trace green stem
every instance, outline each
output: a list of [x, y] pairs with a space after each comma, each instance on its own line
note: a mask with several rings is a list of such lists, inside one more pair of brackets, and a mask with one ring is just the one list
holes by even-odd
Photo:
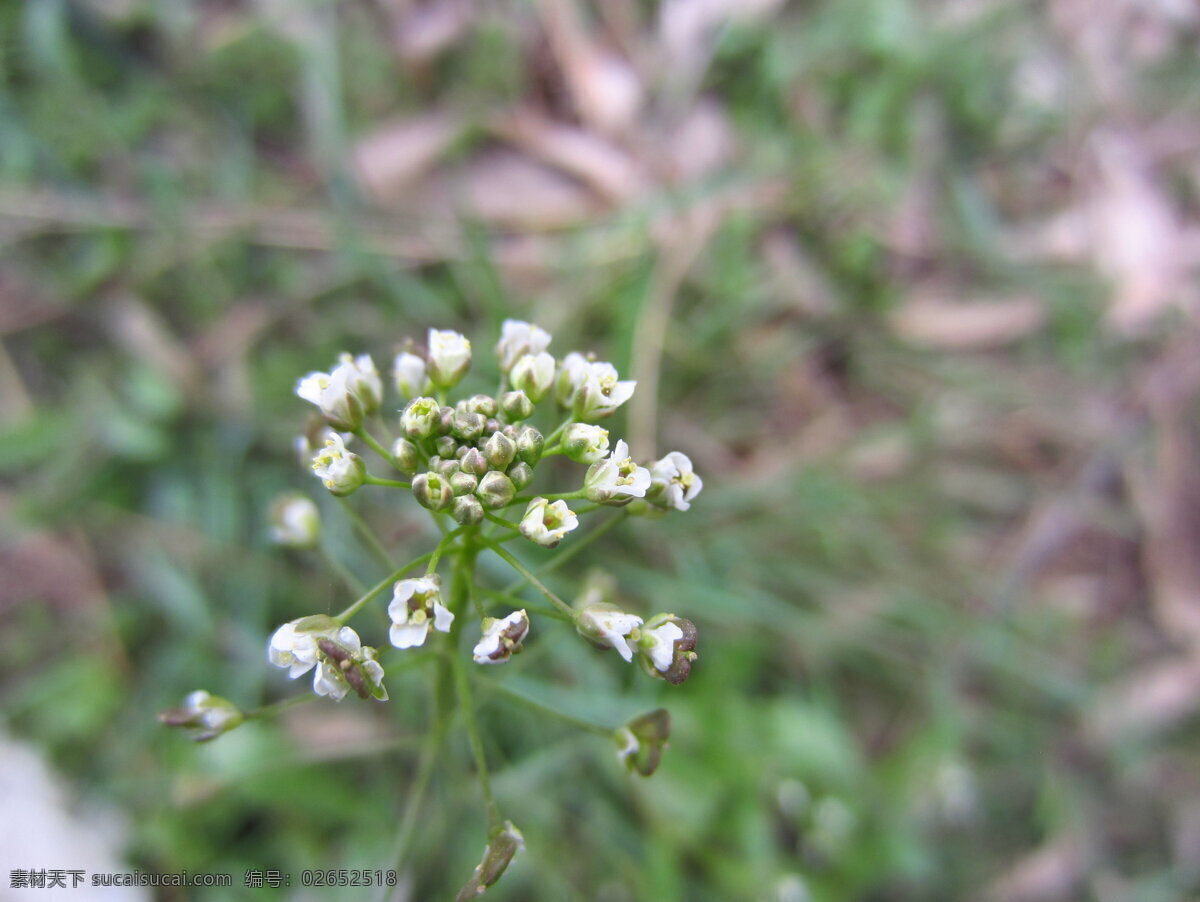
[[396, 465], [390, 452], [386, 449], [364, 428], [360, 428], [353, 433], [392, 466]]
[[377, 559], [386, 567], [391, 568], [395, 566], [391, 556], [381, 543], [368, 523], [346, 498], [339, 496], [338, 501], [357, 532]]
[[275, 716], [291, 708], [320, 697], [311, 692], [303, 695], [295, 696], [243, 712], [245, 720], [269, 718]]
[[514, 523], [485, 510], [484, 513], [485, 518], [492, 522], [505, 527], [511, 530], [519, 530], [519, 526]]
[[541, 582], [530, 570], [508, 551], [498, 543], [492, 540], [485, 540], [486, 545], [518, 572], [553, 604], [557, 608], [569, 617], [573, 623], [576, 618], [576, 613], [573, 608], [560, 598]]
[[426, 575], [433, 574], [436, 570], [441, 558], [454, 540], [468, 528], [464, 526], [444, 534], [432, 553], [426, 570]]
[[[587, 535], [557, 554], [546, 564], [538, 569], [538, 573], [547, 573], [565, 564], [585, 548], [624, 520], [624, 516], [617, 516], [603, 523]], [[514, 593], [530, 582], [529, 578], [524, 578], [515, 581], [504, 588], [503, 592]]]
[[[452, 629], [452, 643], [449, 664], [453, 673], [458, 704], [462, 714], [486, 809], [489, 831], [500, 826], [503, 821], [492, 791], [487, 761], [476, 717], [464, 655], [458, 653], [458, 636], [461, 629]], [[450, 609], [456, 616], [455, 627], [461, 627], [474, 577], [475, 561], [478, 551], [472, 540], [473, 535], [467, 538], [453, 569], [450, 604]]]
[[368, 603], [383, 592], [397, 580], [411, 570], [426, 562], [432, 556], [432, 552], [421, 556], [392, 572], [344, 610], [333, 618], [340, 625], [344, 624]]
[[595, 734], [610, 737], [615, 729], [573, 716], [522, 694], [510, 688], [495, 680], [489, 680], [485, 684], [488, 690], [527, 707], [538, 712], [552, 716], [568, 724]]
[[568, 415], [566, 419], [545, 438], [544, 447], [552, 447], [568, 426], [569, 426], [575, 421], [573, 415]]
[[[421, 806], [437, 760], [437, 755], [448, 726], [448, 719], [444, 719], [426, 735], [417, 766], [417, 772], [412, 785], [409, 790], [396, 839], [389, 860], [396, 869], [400, 869], [405, 860]], [[381, 899], [387, 899], [390, 894], [386, 887], [381, 887]]]
[[404, 489], [411, 489], [411, 482], [375, 477], [369, 474], [364, 474], [364, 483], [370, 485], [392, 487]]

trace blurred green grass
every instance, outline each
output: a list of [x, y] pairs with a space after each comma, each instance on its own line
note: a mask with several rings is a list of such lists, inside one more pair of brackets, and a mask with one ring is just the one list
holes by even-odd
[[[723, 215], [679, 285], [662, 345], [657, 446], [691, 453], [707, 487], [687, 517], [627, 525], [550, 581], [567, 596], [588, 565], [610, 568], [637, 610], [672, 609], [700, 625], [700, 664], [682, 688], [660, 687], [558, 639], [557, 623], [502, 677], [581, 715], [617, 720], [665, 704], [676, 726], [662, 769], [649, 781], [630, 780], [603, 741], [573, 735], [495, 699], [483, 711], [499, 794], [529, 847], [492, 894], [498, 899], [798, 900], [796, 874], [813, 899], [971, 899], [1028, 853], [1097, 819], [1120, 818], [1094, 861], [1121, 889], [1069, 898], [1182, 899], [1198, 889], [1162, 824], [1169, 802], [1137, 775], [1170, 754], [1195, 764], [1186, 735], [1113, 748], [1087, 748], [1078, 731], [1102, 684], [1128, 671], [1160, 637], [1136, 616], [1084, 618], [1045, 600], [1003, 557], [1040, 499], [1070, 490], [1076, 466], [1094, 452], [1080, 411], [1121, 391], [1158, 345], [1114, 342], [1102, 331], [1099, 279], [1081, 267], [1016, 263], [997, 251], [1006, 217], [1055, 199], [1020, 181], [1074, 112], [1021, 105], [1010, 89], [1017, 64], [1052, 43], [1033, 5], [1005, 4], [965, 25], [943, 24], [930, 5], [891, 0], [793, 3], [768, 20], [723, 27], [702, 90], [723, 104], [742, 146], [735, 166], [685, 190], [650, 192], [617, 214], [551, 233], [558, 256], [525, 284], [498, 261], [511, 230], [465, 221], [445, 254], [378, 253], [378, 241], [450, 228], [411, 210], [370, 210], [347, 167], [352, 140], [384, 118], [449, 106], [469, 121], [448, 156], [463, 160], [488, 145], [487, 116], [519, 99], [550, 93], [532, 8], [514, 3], [488, 14], [437, 59], [407, 68], [396, 59], [375, 4], [114, 3], [44, 0], [0, 7], [0, 345], [4, 710], [9, 729], [42, 747], [82, 794], [111, 800], [129, 816], [131, 862], [163, 872], [382, 866], [416, 762], [412, 746], [426, 721], [420, 669], [395, 674], [387, 710], [312, 705], [299, 720], [254, 724], [197, 748], [160, 729], [153, 715], [200, 685], [249, 707], [294, 690], [264, 665], [264, 639], [279, 621], [344, 605], [348, 591], [319, 560], [273, 551], [264, 540], [265, 510], [280, 489], [317, 490], [289, 447], [307, 412], [293, 394], [294, 379], [350, 348], [386, 360], [399, 342], [431, 325], [460, 328], [486, 348], [506, 315], [537, 319], [555, 332], [554, 351], [593, 347], [629, 371], [669, 249], [652, 228], [659, 210], [696, 206], [731, 186], [771, 183], [770, 199]], [[998, 351], [923, 350], [897, 336], [889, 318], [915, 280], [914, 267], [996, 295], [1035, 294], [1046, 307], [1046, 326]], [[411, 857], [412, 899], [448, 898], [476, 864], [484, 835], [465, 742], [447, 746]], [[906, 261], [886, 240], [882, 223], [925, 169], [928, 110], [937, 122], [933, 258]], [[773, 233], [797, 237], [818, 265], [831, 305], [818, 317], [797, 308], [761, 251]], [[354, 498], [400, 556], [420, 553], [428, 536], [411, 506]], [[330, 500], [321, 498], [333, 552], [368, 584], [382, 575]], [[1150, 103], [1195, 110], [1195, 90], [1170, 61], [1145, 81]], [[296, 734], [349, 737], [334, 761], [296, 740]], [[1014, 190], [988, 194], [987, 173]]]

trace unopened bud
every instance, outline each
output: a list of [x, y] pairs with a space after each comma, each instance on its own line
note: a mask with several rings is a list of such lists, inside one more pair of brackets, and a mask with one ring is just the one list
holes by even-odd
[[406, 438], [398, 438], [392, 446], [392, 458], [395, 465], [401, 472], [410, 474], [415, 473], [420, 464], [421, 456], [419, 449], [412, 441]]
[[502, 471], [506, 469], [513, 460], [516, 453], [516, 442], [502, 432], [498, 432], [490, 436], [484, 446], [483, 451], [488, 463], [492, 469]]
[[428, 333], [428, 376], [435, 385], [443, 389], [452, 387], [460, 381], [467, 371], [471, 362], [471, 344], [461, 333], [450, 330], [440, 330], [430, 329]]
[[563, 434], [562, 445], [564, 452], [571, 460], [581, 463], [593, 464], [605, 457], [609, 450], [609, 431], [600, 426], [581, 423], [572, 423]]
[[514, 388], [523, 390], [535, 404], [541, 401], [554, 385], [556, 364], [553, 356], [544, 351], [536, 354], [526, 354], [517, 360], [509, 374], [510, 381]]
[[244, 720], [244, 713], [229, 701], [219, 696], [214, 696], [203, 690], [197, 690], [186, 696], [182, 707], [161, 712], [158, 716], [159, 721], [167, 726], [185, 729], [192, 740], [198, 742], [208, 741], [239, 726]]
[[463, 495], [454, 500], [451, 512], [453, 519], [461, 525], [472, 525], [481, 522], [484, 518], [484, 509], [478, 498], [473, 495]]
[[477, 394], [460, 402], [460, 406], [472, 412], [480, 414], [486, 418], [495, 416], [498, 409], [496, 399], [484, 394]]
[[540, 460], [545, 443], [544, 437], [540, 431], [527, 425], [518, 434], [516, 441], [517, 456], [523, 461], [533, 466]]
[[434, 470], [448, 479], [451, 476], [460, 470], [459, 461], [453, 457], [441, 459]]
[[494, 510], [505, 506], [511, 502], [515, 496], [516, 489], [513, 483], [504, 473], [497, 471], [490, 471], [483, 476], [477, 489], [476, 494], [485, 508]]
[[487, 419], [481, 414], [463, 410], [457, 410], [454, 415], [452, 428], [453, 434], [466, 441], [471, 441], [482, 436]]
[[453, 497], [451, 486], [445, 477], [435, 472], [428, 472], [417, 475], [412, 482], [412, 492], [417, 501], [425, 508], [436, 511], [441, 510], [449, 505]]
[[511, 465], [506, 472], [508, 476], [518, 491], [529, 485], [533, 478], [533, 468], [527, 463], [520, 461]]
[[501, 400], [501, 407], [506, 417], [511, 421], [521, 421], [531, 416], [534, 410], [534, 404], [525, 392], [519, 390], [505, 393]]
[[455, 458], [458, 446], [458, 443], [454, 437], [446, 435], [436, 439], [434, 445], [437, 455], [443, 458]]
[[472, 494], [478, 486], [478, 477], [472, 474], [460, 470], [451, 474], [449, 479], [452, 490], [455, 496], [459, 496]]
[[482, 451], [477, 448], [470, 448], [461, 459], [460, 466], [463, 471], [477, 476], [481, 476], [489, 471], [489, 466], [488, 461]]
[[474, 873], [470, 881], [461, 889], [456, 897], [456, 902], [468, 902], [478, 897], [499, 880], [518, 851], [524, 849], [524, 842], [522, 834], [510, 821], [506, 821], [503, 825], [495, 828], [489, 836], [489, 841], [480, 864], [476, 866]]

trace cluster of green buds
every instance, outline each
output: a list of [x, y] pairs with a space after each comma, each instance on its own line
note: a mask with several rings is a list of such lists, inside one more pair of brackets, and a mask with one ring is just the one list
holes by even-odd
[[[479, 666], [511, 662], [531, 635], [531, 617], [526, 608], [493, 613], [492, 600], [514, 598], [476, 585], [475, 561], [482, 552], [494, 553], [551, 603], [553, 618], [569, 621], [579, 635], [597, 649], [611, 649], [650, 676], [674, 685], [685, 681], [696, 659], [697, 629], [691, 621], [667, 612], [644, 617], [624, 609], [611, 576], [591, 575], [572, 606], [553, 593], [506, 543], [549, 549], [571, 541], [587, 515], [609, 511], [621, 517], [687, 511], [704, 486], [688, 457], [678, 450], [643, 463], [603, 424], [635, 394], [636, 382], [621, 379], [615, 366], [579, 351], [553, 357], [550, 333], [531, 323], [507, 319], [497, 346], [498, 386], [493, 395], [473, 391], [454, 401], [449, 394], [468, 378], [473, 360], [471, 342], [459, 332], [429, 329], [424, 347], [408, 340], [394, 357], [391, 382], [400, 402], [385, 405], [384, 381], [370, 356], [343, 354], [329, 372], [312, 372], [298, 381], [296, 395], [316, 406], [320, 419], [295, 443], [327, 490], [339, 499], [371, 486], [404, 491], [432, 516], [441, 537], [433, 550], [402, 567], [336, 615], [310, 615], [281, 625], [269, 640], [267, 658], [294, 679], [312, 671], [314, 693], [339, 701], [352, 693], [363, 699], [386, 700], [384, 663], [346, 622], [390, 589], [388, 642], [404, 654], [413, 654], [439, 633], [447, 634], [441, 652], [456, 674], [454, 687], [438, 684], [437, 698], [455, 697], [469, 714], [470, 701], [459, 639], [472, 607], [480, 627], [470, 658]], [[596, 728], [616, 741], [618, 756], [633, 771], [647, 776], [657, 767], [669, 733], [669, 716], [661, 709], [615, 730]], [[278, 545], [299, 550], [320, 549], [321, 528], [315, 504], [292, 493], [279, 500], [272, 513], [271, 538]], [[168, 722], [193, 728], [206, 740], [237, 725], [243, 715], [227, 703], [195, 692]], [[520, 845], [520, 832], [493, 818], [489, 847], [473, 884], [481, 891], [497, 878]], [[581, 465], [573, 483], [557, 493], [536, 488], [542, 465], [557, 456]], [[448, 591], [443, 593], [442, 561], [452, 561]], [[424, 573], [407, 575], [424, 563]]]

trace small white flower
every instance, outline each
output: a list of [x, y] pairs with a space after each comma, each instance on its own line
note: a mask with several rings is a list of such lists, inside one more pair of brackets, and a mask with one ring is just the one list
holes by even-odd
[[312, 669], [318, 662], [317, 634], [296, 628], [302, 621], [294, 621], [281, 625], [273, 635], [270, 641], [268, 651], [268, 661], [275, 666], [289, 669], [289, 678], [295, 679]]
[[270, 536], [272, 542], [282, 546], [296, 548], [310, 548], [315, 546], [318, 538], [320, 526], [319, 512], [314, 502], [306, 496], [298, 494], [288, 494], [279, 498], [274, 505], [272, 510]]
[[573, 407], [576, 416], [583, 420], [596, 419], [608, 417], [634, 394], [636, 381], [621, 381], [615, 366], [606, 362], [593, 362], [588, 365], [587, 373], [583, 382], [577, 389], [574, 396]]
[[536, 404], [542, 400], [554, 385], [556, 364], [554, 357], [545, 351], [535, 354], [526, 354], [519, 358], [513, 366], [509, 375], [512, 386], [516, 389], [523, 390], [530, 400]]
[[504, 662], [521, 649], [521, 645], [530, 628], [530, 623], [526, 611], [522, 609], [511, 613], [503, 619], [485, 618], [483, 622], [483, 636], [473, 649], [474, 660], [481, 664], [492, 664]]
[[420, 395], [425, 391], [427, 380], [427, 370], [425, 360], [421, 357], [409, 352], [402, 352], [395, 357], [393, 369], [394, 383], [398, 393], [405, 399], [410, 399]]
[[586, 381], [590, 369], [590, 365], [586, 357], [578, 352], [571, 352], [560, 362], [555, 389], [555, 400], [561, 407], [571, 407], [577, 391]]
[[580, 463], [596, 463], [609, 453], [609, 431], [597, 425], [573, 423], [563, 433], [562, 446], [566, 454], [570, 459]]
[[528, 354], [538, 355], [550, 345], [552, 338], [550, 334], [536, 325], [523, 321], [506, 319], [502, 325], [501, 336], [495, 350], [501, 372], [508, 373], [519, 358]]
[[429, 356], [428, 363], [428, 376], [433, 383], [440, 388], [449, 388], [458, 383], [465, 374], [471, 363], [471, 345], [464, 335], [455, 331], [430, 329], [428, 333]]
[[347, 450], [341, 436], [334, 432], [326, 441], [326, 447], [312, 459], [312, 467], [316, 475], [323, 480], [325, 486], [332, 494], [340, 496], [350, 494], [362, 485], [365, 479], [365, 465], [357, 455]]
[[602, 604], [585, 608], [579, 615], [576, 623], [578, 631], [586, 638], [601, 646], [615, 648], [626, 662], [632, 662], [633, 652], [628, 640], [643, 623], [643, 619], [635, 615], [628, 614], [612, 605]]
[[357, 359], [348, 354], [341, 354], [338, 365], [329, 373], [313, 372], [299, 380], [295, 391], [298, 396], [318, 406], [331, 425], [340, 430], [352, 431], [360, 426], [364, 415], [377, 409], [382, 397], [382, 384], [370, 355], [360, 355]]
[[442, 604], [440, 592], [440, 580], [435, 576], [401, 580], [395, 584], [393, 598], [387, 610], [391, 619], [390, 640], [395, 647], [402, 649], [424, 645], [431, 626], [441, 632], [449, 632], [455, 616]]
[[652, 488], [651, 493], [656, 504], [663, 507], [687, 511], [690, 507], [690, 502], [699, 494], [703, 487], [703, 483], [700, 477], [694, 473], [690, 459], [683, 452], [673, 451], [651, 465]]
[[159, 714], [159, 720], [166, 725], [185, 729], [192, 740], [199, 742], [208, 741], [239, 726], [244, 720], [243, 712], [226, 699], [213, 695], [203, 690], [197, 690], [187, 695], [181, 708], [164, 711]]
[[675, 622], [668, 620], [654, 627], [645, 626], [641, 629], [638, 642], [639, 650], [646, 654], [656, 670], [664, 673], [671, 668], [675, 655], [675, 641], [684, 638], [683, 630]]
[[339, 702], [350, 690], [350, 686], [338, 665], [322, 659], [317, 665], [313, 682], [313, 692], [319, 696], [327, 696]]
[[613, 499], [624, 500], [644, 497], [651, 484], [651, 473], [645, 468], [637, 465], [630, 457], [627, 442], [619, 440], [609, 456], [591, 465], [585, 477], [584, 486], [587, 498], [595, 502], [605, 502]]
[[566, 533], [575, 529], [579, 525], [577, 516], [562, 499], [549, 503], [544, 497], [536, 497], [529, 504], [519, 526], [521, 534], [526, 538], [540, 545], [552, 548], [557, 546]]

